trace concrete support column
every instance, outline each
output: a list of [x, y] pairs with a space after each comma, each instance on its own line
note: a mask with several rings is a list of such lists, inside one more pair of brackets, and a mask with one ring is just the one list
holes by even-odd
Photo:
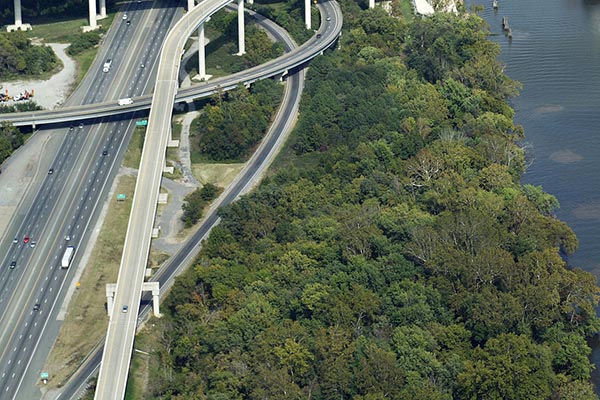
[[152, 291], [153, 303], [153, 312], [155, 317], [159, 317], [161, 316], [159, 308], [159, 295], [160, 293], [159, 282], [144, 282], [143, 285], [142, 290], [145, 291]]
[[83, 31], [85, 32], [94, 30], [98, 28], [97, 21], [97, 15], [96, 0], [89, 0], [89, 19], [90, 23], [89, 26], [83, 27]]
[[106, 13], [106, 0], [99, 0], [100, 12], [99, 18], [102, 18], [100, 19], [106, 18], [107, 14]]
[[187, 11], [189, 12], [194, 6], [194, 0], [187, 0]]
[[7, 30], [8, 32], [18, 30], [28, 30], [32, 29], [30, 24], [23, 24], [22, 21], [22, 17], [21, 0], [14, 0], [14, 6], [15, 24], [13, 25], [9, 25], [7, 26]]
[[207, 80], [211, 78], [211, 75], [207, 75], [206, 72], [205, 41], [206, 42], [205, 38], [205, 34], [204, 23], [202, 23], [198, 29], [198, 46], [199, 68], [198, 75], [197, 79], [202, 80]]
[[107, 312], [110, 320], [111, 317], [112, 319], [112, 315], [114, 307], [114, 295], [116, 291], [116, 284], [114, 283], [108, 283], [110, 284], [106, 284], [105, 291], [106, 289], [107, 307]]
[[241, 56], [241, 55], [245, 54], [245, 38], [244, 15], [244, 4], [243, 0], [238, 0], [238, 26], [239, 48], [239, 52], [236, 54]]
[[21, 4], [21, 0], [14, 0], [14, 8], [15, 22], [15, 26], [19, 27], [20, 26], [22, 25], [22, 19]]
[[306, 27], [307, 29], [311, 29], [312, 24], [311, 23], [311, 4], [310, 0], [305, 0], [305, 21]]
[[372, 9], [375, 7], [375, 0], [369, 0], [369, 8]]

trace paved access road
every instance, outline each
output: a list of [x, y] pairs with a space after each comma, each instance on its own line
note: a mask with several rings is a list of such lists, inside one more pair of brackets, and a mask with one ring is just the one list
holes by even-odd
[[[0, 345], [0, 399], [32, 399], [40, 396], [36, 385], [44, 362], [60, 326], [56, 318], [65, 294], [65, 286], [73, 276], [74, 269], [60, 269], [60, 260], [67, 244], [82, 250], [87, 239], [89, 223], [97, 216], [99, 204], [117, 170], [132, 129], [132, 121], [114, 118], [88, 122], [80, 127], [78, 123], [56, 131], [54, 137], [65, 137], [62, 141], [55, 140], [54, 153], [42, 156], [37, 178], [13, 218], [0, 247], [4, 256], [0, 265]], [[107, 45], [100, 57], [111, 56], [114, 61], [110, 73], [101, 73], [101, 65], [96, 65], [69, 101], [70, 104], [88, 104], [125, 95], [140, 95], [149, 91], [148, 84], [163, 39], [177, 11], [176, 6], [151, 9], [149, 2], [131, 3], [126, 7], [131, 24], [114, 24], [105, 40]], [[129, 63], [130, 59], [145, 61], [148, 68], [140, 68]], [[75, 267], [80, 257], [79, 250], [72, 263]], [[29, 243], [24, 243], [24, 236], [29, 236]], [[14, 261], [16, 265], [11, 270], [10, 263]], [[37, 246], [30, 247], [34, 240]]]

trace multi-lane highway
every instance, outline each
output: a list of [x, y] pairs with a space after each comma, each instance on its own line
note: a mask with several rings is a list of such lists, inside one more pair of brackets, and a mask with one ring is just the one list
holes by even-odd
[[[65, 136], [63, 141], [54, 145], [55, 157], [43, 156], [35, 183], [40, 185], [38, 190], [31, 190], [21, 204], [7, 231], [0, 247], [4, 256], [0, 270], [0, 335], [0, 399], [32, 399], [40, 396], [35, 386], [44, 361], [55, 338], [59, 325], [56, 321], [59, 305], [64, 299], [64, 285], [74, 273], [73, 269], [60, 269], [60, 259], [67, 243], [79, 249], [84, 247], [89, 224], [98, 211], [97, 207], [116, 171], [131, 130], [132, 122], [113, 118], [79, 126], [67, 127], [55, 133], [54, 138]], [[72, 104], [82, 103], [87, 104], [112, 98], [141, 95], [149, 89], [148, 84], [162, 41], [176, 13], [176, 5], [151, 8], [147, 2], [132, 3], [127, 8], [130, 24], [115, 24], [108, 33], [103, 58], [109, 53], [115, 63], [108, 73], [101, 72], [99, 63], [68, 102]], [[146, 64], [144, 69], [129, 63], [132, 59]], [[76, 253], [74, 266], [79, 260]], [[26, 235], [30, 241], [24, 243]], [[14, 260], [15, 267], [9, 267]]]
[[[232, 0], [206, 0], [189, 11], [181, 20], [177, 22], [165, 40], [159, 62], [158, 72], [135, 191], [114, 300], [114, 307], [109, 324], [95, 398], [99, 400], [123, 399], [125, 391], [130, 360], [137, 323], [144, 273], [150, 248], [151, 237], [165, 156], [166, 146], [170, 136], [172, 109], [178, 87], [178, 75], [180, 60], [186, 40], [196, 28], [214, 13], [228, 4]], [[303, 47], [305, 53], [292, 52], [271, 63], [246, 71], [247, 83], [268, 76], [267, 71], [280, 70], [296, 66], [311, 58], [306, 55], [320, 48], [320, 43], [314, 41]], [[325, 35], [336, 37], [341, 29], [341, 11], [336, 2], [329, 2], [322, 6], [327, 21], [332, 24], [325, 23]], [[316, 37], [323, 42], [323, 33]], [[250, 182], [243, 182], [244, 186]]]

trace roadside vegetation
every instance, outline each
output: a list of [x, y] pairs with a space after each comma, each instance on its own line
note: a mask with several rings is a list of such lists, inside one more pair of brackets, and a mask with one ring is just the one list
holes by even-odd
[[202, 187], [187, 195], [184, 199], [184, 203], [182, 207], [183, 213], [181, 219], [184, 223], [186, 228], [189, 228], [196, 224], [203, 216], [204, 209], [209, 205], [211, 201], [217, 198], [223, 189], [211, 183], [206, 183]]
[[40, 110], [43, 108], [32, 100], [22, 102], [14, 103], [10, 105], [6, 104], [0, 104], [0, 113], [9, 113], [22, 112]]
[[273, 80], [263, 80], [255, 83], [248, 89], [244, 87], [240, 87], [234, 90], [212, 96], [211, 102], [204, 107], [199, 117], [193, 121], [190, 131], [190, 137], [192, 152], [192, 162], [210, 161], [221, 162], [238, 162], [247, 160], [258, 143], [264, 135], [283, 96], [282, 86]]
[[24, 135], [15, 127], [11, 124], [7, 122], [2, 122], [0, 125], [0, 165], [18, 148], [24, 143]]
[[[152, 319], [146, 334], [156, 338], [148, 363], [147, 399], [158, 399], [378, 399], [597, 399], [589, 380], [592, 369], [586, 340], [600, 329], [595, 310], [599, 292], [595, 276], [567, 264], [561, 256], [573, 253], [579, 244], [572, 230], [552, 215], [559, 202], [539, 187], [519, 184], [527, 162], [520, 146], [524, 130], [514, 122], [508, 99], [518, 93], [519, 84], [506, 77], [497, 58], [500, 47], [486, 40], [487, 24], [475, 14], [437, 14], [426, 19], [389, 15], [381, 8], [362, 10], [354, 2], [342, 1], [346, 26], [340, 48], [315, 59], [311, 64], [297, 128], [275, 170], [255, 191], [220, 211], [221, 221], [206, 240], [195, 266], [179, 278], [163, 304], [163, 319]], [[229, 135], [237, 123], [248, 123], [242, 109], [223, 118], [224, 97], [205, 109], [204, 125], [212, 127], [201, 135]], [[244, 92], [230, 96], [245, 106], [250, 102]]]
[[24, 76], [33, 77], [38, 77], [53, 70], [59, 65], [59, 61], [53, 51], [49, 46], [41, 45], [33, 45], [24, 32], [19, 31], [15, 32], [0, 32], [0, 54], [2, 55], [0, 61], [0, 81], [4, 81]]

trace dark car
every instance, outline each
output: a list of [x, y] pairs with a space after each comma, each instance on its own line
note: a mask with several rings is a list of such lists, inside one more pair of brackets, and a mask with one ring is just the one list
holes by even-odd
[[10, 269], [14, 269], [16, 266], [16, 261], [12, 261], [10, 264]]
[[128, 307], [127, 305], [123, 305], [122, 310], [123, 313], [127, 313], [128, 311]]
[[38, 303], [36, 303], [33, 307], [33, 311], [37, 311], [36, 312], [40, 310], [41, 305]]
[[48, 174], [53, 174], [54, 170], [55, 169], [51, 168], [48, 170]]
[[105, 156], [108, 154], [107, 150], [103, 150], [102, 155]]
[[322, 34], [317, 34], [316, 37], [318, 39], [322, 37]]

